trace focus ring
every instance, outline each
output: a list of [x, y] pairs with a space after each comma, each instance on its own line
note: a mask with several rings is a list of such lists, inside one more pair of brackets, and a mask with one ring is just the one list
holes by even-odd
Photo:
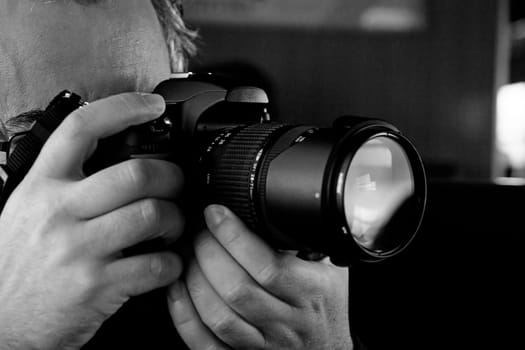
[[209, 170], [207, 182], [211, 202], [227, 206], [247, 224], [250, 228], [255, 229], [257, 222], [257, 216], [254, 198], [254, 193], [259, 162], [265, 147], [277, 132], [283, 128], [284, 124], [255, 124], [238, 130], [235, 134], [221, 144], [219, 152], [215, 154], [215, 158], [212, 163], [213, 165]]

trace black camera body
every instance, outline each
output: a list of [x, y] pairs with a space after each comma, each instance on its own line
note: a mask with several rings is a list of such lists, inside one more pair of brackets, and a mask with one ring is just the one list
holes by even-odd
[[[87, 174], [131, 158], [151, 158], [168, 160], [180, 165], [189, 181], [185, 205], [196, 213], [206, 204], [216, 203], [226, 205], [252, 229], [277, 248], [320, 253], [330, 256], [333, 262], [342, 265], [365, 261], [374, 262], [395, 255], [407, 246], [416, 232], [422, 219], [426, 198], [426, 183], [422, 162], [415, 148], [394, 126], [379, 120], [355, 117], [340, 117], [332, 128], [272, 123], [268, 112], [269, 101], [265, 92], [257, 87], [237, 85], [225, 78], [210, 74], [184, 74], [161, 83], [154, 92], [163, 96], [166, 102], [166, 112], [154, 121], [133, 127], [101, 141], [93, 156], [84, 166]], [[3, 202], [27, 172], [47, 137], [67, 115], [83, 104], [79, 96], [64, 91], [53, 101], [40, 119], [9, 156], [4, 169], [8, 176], [2, 194]]]

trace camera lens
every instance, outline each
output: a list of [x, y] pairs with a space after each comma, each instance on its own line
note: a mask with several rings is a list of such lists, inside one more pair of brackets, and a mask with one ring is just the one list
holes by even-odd
[[346, 173], [343, 186], [343, 197], [344, 208], [347, 224], [354, 239], [361, 247], [378, 253], [387, 252], [397, 247], [398, 242], [390, 240], [387, 233], [383, 229], [405, 201], [412, 197], [415, 189], [413, 176], [409, 160], [405, 152], [398, 143], [391, 139], [380, 136], [372, 139], [364, 143], [353, 156]]
[[423, 214], [426, 197], [426, 184], [422, 163], [414, 147], [391, 124], [357, 117], [329, 128], [321, 128], [270, 123], [263, 123], [226, 129], [217, 133], [206, 143], [200, 159], [200, 165], [206, 186], [207, 202], [227, 205], [252, 229], [278, 248], [323, 253], [341, 266], [361, 261], [378, 261], [396, 254], [406, 247], [417, 231]]

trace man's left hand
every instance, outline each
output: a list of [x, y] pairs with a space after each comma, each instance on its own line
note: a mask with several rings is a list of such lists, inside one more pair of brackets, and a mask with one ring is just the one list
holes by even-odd
[[208, 228], [197, 237], [194, 244], [195, 258], [189, 263], [185, 281], [179, 281], [170, 287], [168, 298], [170, 312], [178, 332], [191, 349], [337, 349], [352, 349], [348, 318], [348, 276], [347, 269], [337, 267], [328, 262], [312, 262], [302, 260], [291, 254], [277, 252], [251, 231], [227, 208], [217, 205], [206, 208], [205, 215]]

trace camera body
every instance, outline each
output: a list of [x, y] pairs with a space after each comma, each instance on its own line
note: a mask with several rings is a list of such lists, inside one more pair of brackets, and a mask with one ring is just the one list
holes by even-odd
[[166, 103], [166, 111], [161, 117], [151, 122], [129, 128], [123, 132], [101, 141], [100, 146], [86, 167], [89, 172], [105, 167], [130, 158], [148, 158], [163, 159], [186, 163], [191, 162], [190, 154], [197, 154], [205, 147], [204, 143], [219, 132], [243, 125], [270, 123], [270, 117], [268, 112], [269, 100], [264, 90], [256, 87], [235, 85], [227, 78], [210, 74], [181, 73], [159, 84], [153, 92], [163, 96]]

